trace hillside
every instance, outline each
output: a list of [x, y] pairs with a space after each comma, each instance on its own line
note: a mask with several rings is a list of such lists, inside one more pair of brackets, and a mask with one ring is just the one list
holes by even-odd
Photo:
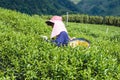
[[75, 5], [75, 3], [74, 5], [71, 1], [67, 0], [0, 0], [0, 7], [1, 7], [14, 10], [19, 11], [23, 13], [32, 14], [41, 14], [39, 15], [44, 14], [57, 15], [66, 14], [66, 12], [69, 12], [74, 13], [79, 12], [79, 11]]
[[120, 16], [120, 0], [81, 0], [77, 5], [82, 12], [86, 14], [95, 15], [99, 15], [106, 16], [104, 15], [116, 16]]
[[107, 16], [119, 16], [120, 14], [120, 0], [0, 0], [0, 7], [1, 7], [17, 11], [24, 13], [31, 14], [29, 15], [35, 14], [44, 15], [48, 14], [46, 15], [62, 15], [67, 13], [65, 12], [69, 12], [71, 14], [75, 13], [80, 14], [96, 15]]
[[96, 80], [120, 80], [120, 45], [120, 29], [119, 27], [100, 25], [87, 24], [71, 23], [66, 27], [68, 30], [70, 36], [86, 38], [86, 39], [90, 40], [91, 44], [89, 48], [85, 48], [80, 46], [75, 48], [71, 48], [70, 46], [64, 47], [57, 47], [48, 42], [44, 41], [40, 36], [43, 35], [50, 36], [51, 28], [46, 25], [45, 22], [46, 20], [40, 16], [37, 15], [31, 16], [17, 12], [9, 10], [1, 9], [0, 7], [0, 80], [91, 80], [89, 79]]

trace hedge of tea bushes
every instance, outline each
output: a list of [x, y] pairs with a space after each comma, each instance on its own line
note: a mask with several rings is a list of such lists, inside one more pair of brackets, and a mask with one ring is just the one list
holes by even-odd
[[[109, 25], [120, 26], [120, 17], [118, 16], [92, 16], [79, 14], [75, 14], [71, 15], [72, 14], [68, 15], [68, 21], [71, 22], [84, 23], [97, 24], [102, 24]], [[63, 16], [65, 21], [66, 21], [67, 16], [65, 15]]]

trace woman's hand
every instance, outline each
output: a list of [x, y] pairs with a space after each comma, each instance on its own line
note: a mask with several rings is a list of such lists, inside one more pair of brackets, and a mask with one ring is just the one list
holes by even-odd
[[69, 35], [69, 39], [72, 40], [76, 38], [77, 37], [70, 37]]

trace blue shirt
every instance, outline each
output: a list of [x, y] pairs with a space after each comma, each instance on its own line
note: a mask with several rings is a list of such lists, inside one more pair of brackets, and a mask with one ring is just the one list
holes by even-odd
[[52, 42], [55, 42], [56, 45], [60, 47], [61, 46], [67, 46], [69, 39], [67, 32], [63, 31], [56, 37], [56, 39]]

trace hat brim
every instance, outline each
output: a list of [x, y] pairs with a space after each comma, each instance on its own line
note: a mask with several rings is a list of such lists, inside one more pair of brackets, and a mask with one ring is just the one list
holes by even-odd
[[53, 26], [54, 24], [54, 23], [50, 21], [46, 21], [45, 23], [50, 26]]

